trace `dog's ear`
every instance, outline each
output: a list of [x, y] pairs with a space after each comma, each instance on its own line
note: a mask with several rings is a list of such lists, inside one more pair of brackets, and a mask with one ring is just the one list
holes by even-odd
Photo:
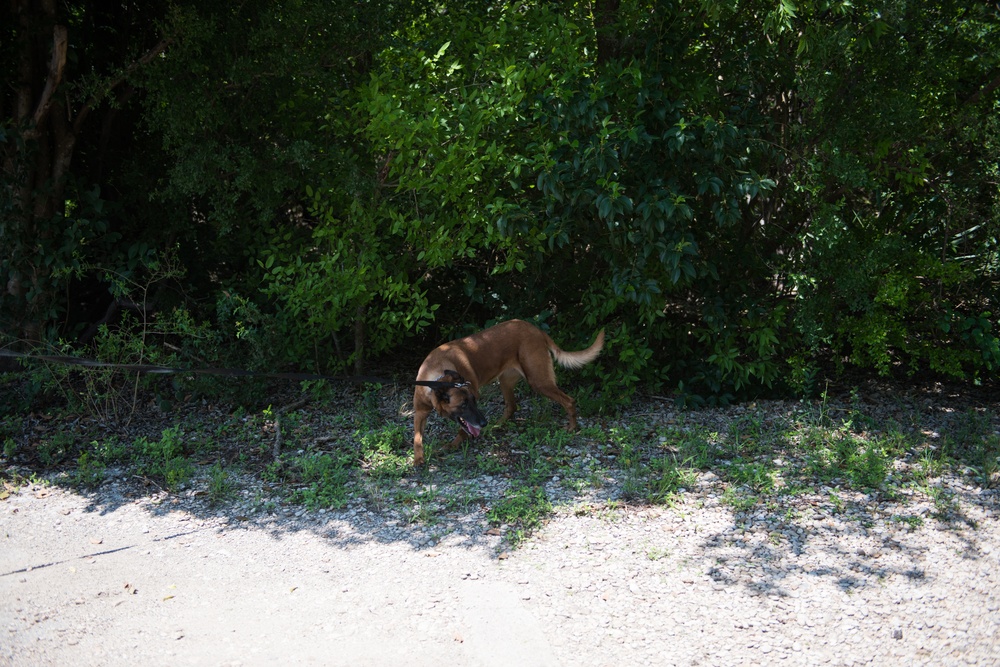
[[438, 388], [434, 389], [434, 393], [437, 400], [445, 404], [449, 403], [450, 399], [449, 392], [454, 388], [458, 386], [458, 382], [461, 381], [461, 377], [453, 370], [445, 370], [438, 380], [443, 385]]
[[426, 386], [432, 389], [435, 397], [440, 401], [447, 403], [449, 399], [448, 393], [451, 389], [467, 387], [470, 383], [454, 370], [445, 370], [440, 378], [433, 381], [414, 381], [417, 386]]
[[445, 370], [442, 375], [437, 380], [449, 382], [456, 386], [460, 386], [466, 384], [465, 379], [457, 372], [453, 370]]
[[439, 401], [443, 403], [448, 403], [450, 399], [449, 393], [456, 385], [450, 382], [442, 382], [440, 386], [433, 389], [434, 396]]

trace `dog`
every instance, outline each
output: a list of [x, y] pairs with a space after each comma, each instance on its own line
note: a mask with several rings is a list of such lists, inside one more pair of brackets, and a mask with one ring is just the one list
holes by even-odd
[[467, 437], [477, 438], [488, 421], [478, 408], [479, 388], [498, 379], [505, 403], [504, 413], [498, 423], [504, 423], [517, 409], [513, 388], [522, 377], [534, 390], [564, 407], [568, 417], [567, 431], [575, 431], [577, 427], [577, 412], [574, 400], [557, 387], [553, 359], [565, 368], [579, 368], [593, 361], [604, 347], [604, 329], [599, 332], [593, 344], [582, 351], [566, 352], [556, 345], [548, 335], [531, 324], [520, 320], [510, 320], [464, 338], [445, 343], [432, 351], [424, 360], [417, 374], [413, 403], [414, 409], [414, 465], [422, 465], [424, 461], [423, 433], [429, 414], [435, 410], [443, 417], [455, 420], [460, 426], [459, 433], [446, 449], [456, 449]]

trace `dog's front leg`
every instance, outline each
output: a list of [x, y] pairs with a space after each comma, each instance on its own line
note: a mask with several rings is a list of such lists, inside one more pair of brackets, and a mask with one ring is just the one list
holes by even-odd
[[414, 439], [413, 443], [414, 457], [414, 466], [421, 466], [424, 462], [423, 433], [429, 414], [429, 410], [422, 410], [418, 408], [414, 412]]

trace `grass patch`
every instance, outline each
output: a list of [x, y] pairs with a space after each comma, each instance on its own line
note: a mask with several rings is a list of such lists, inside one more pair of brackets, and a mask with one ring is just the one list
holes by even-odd
[[924, 519], [918, 515], [899, 515], [897, 514], [890, 517], [890, 521], [900, 524], [905, 525], [911, 529], [916, 529], [922, 527], [924, 524]]

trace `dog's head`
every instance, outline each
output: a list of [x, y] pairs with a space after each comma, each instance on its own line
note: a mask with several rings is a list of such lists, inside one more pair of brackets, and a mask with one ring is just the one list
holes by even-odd
[[455, 371], [447, 370], [441, 377], [433, 381], [417, 381], [418, 385], [430, 387], [432, 391], [432, 402], [436, 411], [444, 417], [454, 419], [469, 436], [477, 438], [488, 421], [478, 408], [476, 395], [470, 383]]

